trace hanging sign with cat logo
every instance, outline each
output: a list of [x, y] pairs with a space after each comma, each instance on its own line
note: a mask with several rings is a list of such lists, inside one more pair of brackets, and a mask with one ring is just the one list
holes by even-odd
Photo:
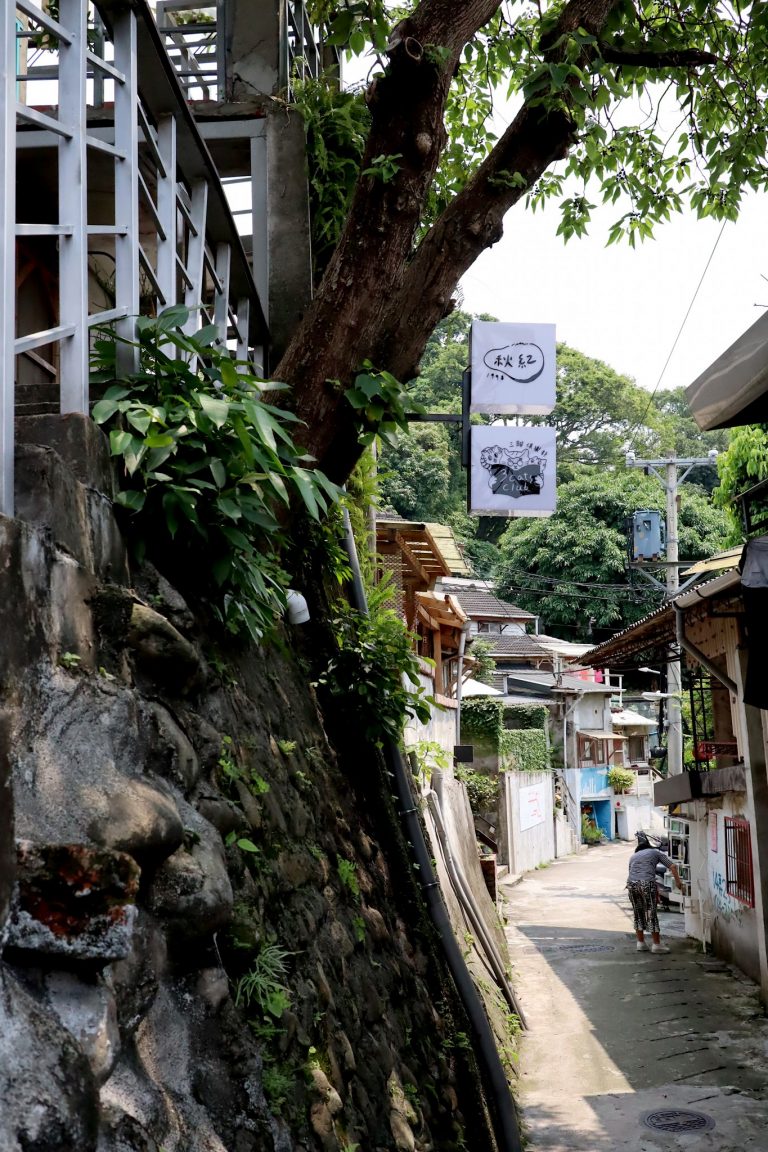
[[549, 414], [555, 405], [556, 358], [555, 325], [493, 322], [473, 320], [470, 343], [471, 387], [470, 411], [499, 414]]
[[476, 514], [515, 517], [552, 515], [556, 505], [555, 444], [555, 429], [547, 426], [532, 427], [496, 424], [471, 427], [469, 512]]

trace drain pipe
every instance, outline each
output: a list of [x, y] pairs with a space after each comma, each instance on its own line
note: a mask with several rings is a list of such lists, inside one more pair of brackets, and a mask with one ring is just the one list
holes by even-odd
[[522, 1009], [508, 980], [504, 964], [495, 942], [486, 927], [462, 870], [452, 853], [443, 817], [440, 794], [436, 789], [427, 793], [427, 802], [433, 818], [445, 865], [454, 889], [475, 933], [483, 947], [500, 989], [510, 1009], [519, 1019], [522, 1028], [527, 1029], [528, 1025]]
[[[457, 943], [432, 863], [430, 851], [425, 841], [414, 800], [410, 778], [398, 743], [391, 737], [384, 739], [383, 750], [387, 765], [394, 778], [404, 833], [413, 850], [426, 903], [449, 969], [468, 1018], [474, 1040], [473, 1048], [490, 1095], [492, 1125], [499, 1152], [521, 1152], [522, 1146], [514, 1104], [492, 1031], [481, 1000]], [[363, 615], [368, 615], [367, 599], [361, 574], [356, 546], [348, 511], [344, 508], [345, 545], [351, 569], [354, 607]]]

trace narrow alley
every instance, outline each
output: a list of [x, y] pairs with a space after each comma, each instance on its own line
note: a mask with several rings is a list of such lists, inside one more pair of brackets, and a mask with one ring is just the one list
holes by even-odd
[[504, 886], [508, 938], [517, 989], [529, 1028], [522, 1038], [518, 1086], [528, 1147], [551, 1152], [666, 1152], [679, 1149], [745, 1152], [768, 1150], [768, 1024], [755, 985], [733, 968], [706, 954], [683, 934], [682, 916], [674, 912], [660, 915], [662, 939], [672, 948], [668, 956], [637, 952], [628, 900], [624, 888], [631, 845], [609, 843], [527, 874], [521, 884]]

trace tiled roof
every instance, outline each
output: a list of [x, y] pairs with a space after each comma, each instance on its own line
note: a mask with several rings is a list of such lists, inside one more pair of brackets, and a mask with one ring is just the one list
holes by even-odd
[[517, 656], [531, 657], [551, 660], [552, 654], [536, 642], [536, 638], [523, 633], [481, 633], [475, 638], [491, 644], [490, 655], [496, 659]]
[[472, 618], [481, 618], [491, 620], [535, 620], [534, 615], [495, 595], [491, 585], [484, 581], [454, 581], [449, 578], [443, 578], [440, 582], [440, 586], [444, 591], [456, 596], [465, 612]]

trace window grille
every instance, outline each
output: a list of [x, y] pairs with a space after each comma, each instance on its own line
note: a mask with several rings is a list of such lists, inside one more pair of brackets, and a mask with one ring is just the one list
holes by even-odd
[[729, 895], [749, 907], [755, 907], [750, 827], [748, 821], [740, 818], [724, 817], [726, 869], [726, 888]]

